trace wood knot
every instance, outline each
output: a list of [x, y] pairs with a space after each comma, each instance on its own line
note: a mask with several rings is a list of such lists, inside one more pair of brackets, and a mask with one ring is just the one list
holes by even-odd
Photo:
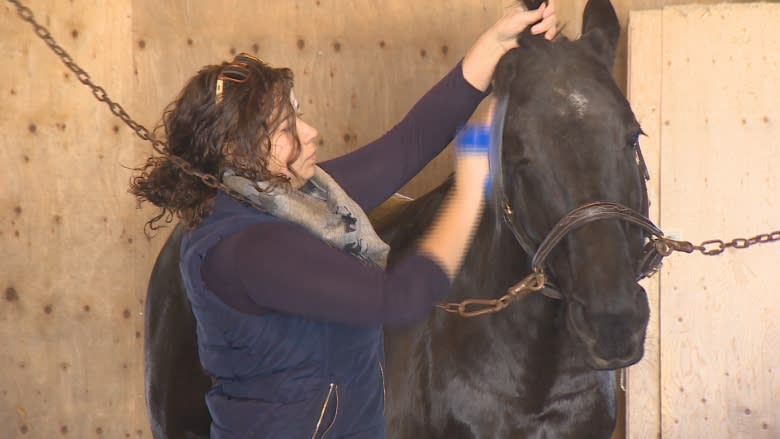
[[15, 288], [11, 287], [8, 287], [5, 292], [5, 297], [8, 302], [13, 302], [18, 301], [19, 297], [17, 292], [16, 292]]

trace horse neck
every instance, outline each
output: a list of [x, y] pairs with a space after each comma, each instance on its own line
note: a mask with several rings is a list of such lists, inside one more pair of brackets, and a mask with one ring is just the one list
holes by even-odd
[[500, 213], [489, 204], [485, 210], [463, 262], [455, 287], [462, 286], [475, 291], [469, 292], [462, 292], [470, 297], [481, 298], [497, 298], [504, 294], [508, 287], [518, 282], [531, 272], [531, 258], [525, 252], [516, 240], [504, 221]]
[[[449, 300], [461, 300], [465, 298], [477, 298], [484, 299], [497, 298], [505, 294], [507, 288], [518, 282], [531, 272], [531, 259], [519, 244], [503, 219], [502, 212], [489, 202], [484, 211], [466, 255], [458, 276], [454, 281]], [[411, 203], [393, 222], [391, 226], [380, 231], [381, 236], [390, 244], [394, 251], [391, 255], [391, 264], [395, 261], [401, 251], [413, 245], [425, 232], [435, 216], [439, 214], [440, 208], [452, 186], [451, 178], [432, 191]]]
[[[465, 340], [477, 339], [490, 340], [483, 357], [478, 358], [468, 367], [481, 367], [484, 361], [493, 364], [509, 365], [507, 373], [513, 377], [512, 384], [523, 388], [531, 405], [542, 402], [552, 387], [567, 379], [568, 374], [588, 371], [578, 352], [572, 348], [573, 339], [566, 327], [564, 316], [564, 302], [531, 292], [527, 297], [520, 299], [493, 315], [466, 319], [446, 313], [438, 313], [435, 317], [444, 331], [456, 339]], [[495, 209], [488, 207], [485, 212], [447, 301], [456, 302], [471, 298], [482, 299], [496, 299], [506, 294], [508, 289], [531, 273], [531, 258], [522, 248]], [[566, 368], [566, 374], [559, 373], [560, 368]]]

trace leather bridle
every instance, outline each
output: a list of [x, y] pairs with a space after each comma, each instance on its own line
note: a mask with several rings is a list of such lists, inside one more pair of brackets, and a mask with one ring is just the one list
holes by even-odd
[[[635, 145], [636, 163], [639, 168], [643, 197], [640, 204], [644, 214], [618, 203], [605, 201], [598, 201], [587, 203], [570, 211], [559, 220], [537, 247], [525, 230], [514, 223], [513, 210], [504, 191], [502, 163], [502, 142], [508, 97], [497, 97], [493, 110], [491, 125], [491, 135], [492, 143], [489, 150], [490, 166], [494, 200], [500, 200], [495, 203], [496, 215], [511, 232], [518, 244], [532, 260], [531, 265], [533, 271], [519, 282], [510, 287], [505, 295], [497, 299], [467, 299], [463, 301], [438, 305], [442, 309], [468, 317], [497, 312], [516, 300], [537, 291], [550, 298], [559, 299], [564, 298], [557, 286], [545, 273], [545, 267], [548, 256], [568, 233], [589, 223], [600, 220], [615, 219], [628, 222], [640, 227], [648, 241], [645, 245], [637, 263], [637, 280], [650, 276], [658, 270], [663, 258], [679, 248], [679, 242], [665, 238], [663, 233], [647, 216], [649, 204], [646, 196], [646, 182], [649, 178], [647, 167], [638, 145]], [[469, 310], [475, 306], [477, 310]]]
[[[637, 264], [637, 280], [650, 276], [656, 272], [665, 254], [663, 246], [655, 244], [657, 240], [664, 237], [663, 233], [657, 226], [644, 216], [629, 208], [618, 203], [602, 201], [598, 201], [583, 205], [574, 209], [561, 218], [544, 239], [537, 247], [533, 246], [526, 233], [520, 228], [516, 227], [513, 220], [511, 207], [505, 201], [503, 218], [507, 227], [512, 233], [518, 243], [531, 258], [532, 272], [545, 274], [545, 267], [548, 256], [551, 252], [569, 232], [597, 220], [616, 219], [634, 224], [642, 228], [649, 240], [645, 246]], [[556, 299], [561, 299], [562, 295], [555, 284], [549, 277], [545, 276], [545, 286], [540, 291], [543, 295]]]
[[[596, 220], [615, 219], [629, 222], [641, 227], [648, 241], [639, 259], [637, 269], [637, 280], [650, 276], [657, 270], [663, 258], [653, 241], [664, 236], [663, 232], [647, 218], [649, 203], [646, 197], [646, 182], [649, 178], [649, 172], [638, 144], [634, 145], [636, 163], [639, 169], [642, 188], [641, 213], [615, 202], [597, 201], [585, 204], [572, 210], [562, 217], [537, 247], [523, 228], [516, 226], [513, 219], [513, 210], [504, 189], [502, 168], [503, 136], [508, 100], [508, 96], [497, 98], [491, 123], [493, 128], [490, 152], [491, 170], [494, 180], [494, 199], [499, 200], [500, 216], [520, 246], [532, 260], [532, 270], [537, 273], [544, 273], [546, 260], [553, 248], [571, 231]], [[545, 287], [539, 291], [550, 298], [561, 299], [562, 295], [552, 280], [546, 277]]]

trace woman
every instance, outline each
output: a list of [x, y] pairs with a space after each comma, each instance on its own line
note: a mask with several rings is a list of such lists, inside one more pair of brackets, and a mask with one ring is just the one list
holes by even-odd
[[[212, 419], [211, 438], [385, 438], [382, 326], [413, 323], [425, 317], [436, 303], [443, 300], [458, 269], [481, 213], [487, 172], [487, 155], [458, 153], [453, 193], [415, 250], [403, 255], [391, 269], [386, 267], [388, 247], [374, 232], [364, 212], [372, 209], [405, 184], [450, 142], [458, 127], [463, 126], [486, 93], [498, 58], [517, 44], [517, 35], [532, 23], [531, 33], [554, 37], [556, 22], [553, 6], [530, 11], [514, 7], [480, 37], [461, 62], [415, 105], [405, 119], [381, 138], [346, 155], [317, 165], [316, 129], [300, 118], [300, 108], [292, 88], [292, 73], [286, 69], [273, 68], [250, 55], [240, 54], [230, 63], [205, 68], [192, 78], [162, 118], [168, 144], [160, 157], [150, 158], [130, 189], [137, 196], [162, 208], [162, 213], [147, 223], [153, 229], [159, 221], [178, 217], [189, 229], [182, 242], [180, 270], [196, 318], [200, 361], [215, 382], [206, 399]], [[182, 158], [191, 168], [220, 179], [195, 178], [175, 163]]]

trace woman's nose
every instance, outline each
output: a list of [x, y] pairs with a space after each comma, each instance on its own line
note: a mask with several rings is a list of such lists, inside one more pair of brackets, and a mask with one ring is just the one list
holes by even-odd
[[299, 132], [299, 137], [303, 143], [308, 143], [318, 136], [318, 131], [312, 126], [307, 123], [301, 119], [296, 120], [296, 125]]

